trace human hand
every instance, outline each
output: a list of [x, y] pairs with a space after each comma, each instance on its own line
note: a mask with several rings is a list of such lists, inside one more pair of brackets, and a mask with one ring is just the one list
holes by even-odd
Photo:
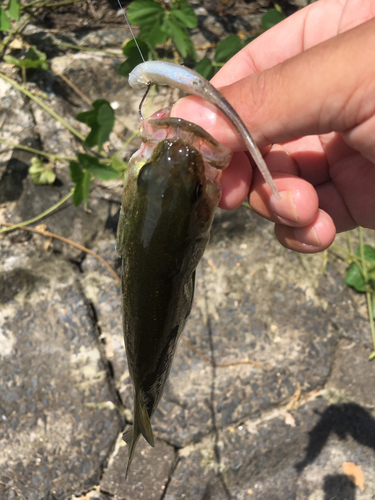
[[177, 102], [172, 109], [172, 116], [178, 116], [200, 125], [219, 141], [236, 152], [230, 165], [223, 173], [221, 208], [236, 209], [249, 194], [249, 204], [256, 212], [275, 223], [275, 235], [285, 247], [304, 253], [321, 252], [333, 242], [336, 232], [348, 230], [358, 225], [375, 229], [375, 66], [373, 62], [373, 48], [375, 44], [375, 3], [371, 0], [347, 0], [343, 3], [335, 0], [320, 0], [293, 15], [256, 39], [230, 60], [211, 80], [238, 112], [260, 147], [266, 147], [265, 159], [281, 195], [282, 201], [276, 200], [257, 169], [253, 173], [244, 145], [231, 124], [212, 105], [195, 97], [187, 97]]

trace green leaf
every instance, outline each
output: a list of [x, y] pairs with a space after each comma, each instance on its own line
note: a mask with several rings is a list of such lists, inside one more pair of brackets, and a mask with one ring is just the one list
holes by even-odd
[[356, 263], [353, 262], [350, 266], [345, 277], [344, 281], [346, 285], [352, 287], [358, 292], [365, 292], [365, 281], [363, 276], [361, 272]]
[[[136, 45], [134, 40], [130, 40], [123, 48], [123, 53], [129, 58], [120, 65], [118, 70], [118, 74], [122, 76], [128, 77], [130, 72], [139, 64], [143, 62], [142, 57]], [[137, 40], [140, 49], [146, 60], [148, 57], [148, 48], [147, 44], [138, 37]]]
[[205, 78], [209, 80], [210, 79], [214, 76], [215, 72], [215, 70], [209, 58], [204, 58], [198, 62], [195, 67], [195, 70]]
[[120, 174], [114, 167], [100, 163], [98, 158], [87, 154], [79, 153], [77, 156], [79, 162], [71, 161], [69, 166], [72, 180], [76, 185], [73, 194], [73, 202], [74, 206], [78, 206], [83, 200], [85, 208], [87, 208], [91, 179], [91, 176], [107, 181], [118, 178]]
[[82, 193], [84, 204], [84, 208], [87, 209], [87, 205], [89, 196], [91, 179], [91, 176], [89, 171], [86, 171], [84, 175], [83, 181], [82, 184]]
[[165, 25], [166, 25], [171, 36], [175, 44], [177, 49], [183, 57], [187, 57], [188, 51], [188, 47], [186, 41], [186, 36], [184, 32], [177, 23], [170, 19], [167, 19]]
[[[366, 292], [366, 282], [359, 266], [357, 263], [353, 262], [350, 266], [348, 270], [344, 281], [346, 285], [353, 287], [356, 291], [361, 292]], [[363, 250], [365, 261], [370, 264], [375, 264], [375, 249], [366, 243], [363, 247]], [[371, 283], [375, 280], [372, 272], [370, 268], [370, 272], [368, 272], [369, 283]], [[361, 259], [361, 249], [357, 247], [356, 254]]]
[[128, 77], [131, 71], [138, 65], [143, 62], [143, 61], [140, 56], [139, 57], [129, 58], [125, 61], [121, 63], [118, 69], [118, 74], [121, 76]]
[[29, 168], [29, 172], [32, 176], [32, 174], [37, 174], [45, 170], [43, 169], [45, 168], [43, 163], [39, 158], [35, 157], [34, 156], [31, 160], [31, 165]]
[[285, 19], [285, 15], [281, 12], [280, 12], [275, 9], [270, 9], [264, 14], [263, 15], [261, 20], [263, 28], [266, 30], [270, 29], [272, 27]]
[[102, 179], [100, 180], [108, 181], [116, 179], [120, 176], [120, 173], [110, 165], [105, 165], [101, 164], [99, 168], [94, 167], [96, 166], [90, 166], [89, 170], [95, 178]]
[[113, 156], [111, 159], [111, 165], [119, 174], [123, 174], [126, 171], [127, 167], [127, 163], [122, 160], [117, 156]]
[[99, 99], [91, 103], [94, 109], [86, 112], [79, 113], [76, 117], [77, 120], [89, 126], [91, 130], [84, 142], [84, 145], [91, 148], [97, 145], [100, 151], [104, 143], [108, 140], [114, 124], [115, 118], [114, 112], [109, 102], [103, 99]]
[[106, 127], [108, 128], [110, 125], [110, 131], [112, 130], [114, 123], [114, 111], [111, 106], [107, 101], [99, 106], [98, 107], [98, 117], [97, 115], [98, 122], [101, 126]]
[[190, 5], [184, 0], [179, 1], [175, 2], [170, 12], [170, 17], [177, 19], [185, 26], [188, 28], [196, 28], [198, 24], [198, 20], [196, 15], [194, 11]]
[[72, 199], [74, 206], [77, 207], [83, 200], [83, 179], [77, 183], [74, 189]]
[[46, 61], [47, 57], [48, 56], [44, 53], [40, 51], [38, 51], [36, 46], [31, 46], [25, 55], [25, 59], [35, 62], [42, 62]]
[[77, 162], [75, 161], [71, 161], [69, 165], [71, 178], [74, 183], [78, 183], [82, 181], [83, 179], [84, 174], [81, 169], [81, 168]]
[[80, 164], [82, 168], [89, 172], [95, 177], [102, 180], [107, 181], [115, 179], [119, 177], [119, 172], [111, 166], [100, 163], [98, 158], [87, 154], [79, 153], [77, 156]]
[[174, 42], [179, 53], [184, 57], [191, 56], [195, 61], [196, 57], [194, 46], [190, 38], [185, 29], [181, 27], [177, 21], [170, 19], [166, 19], [166, 25], [169, 32]]
[[97, 124], [97, 110], [95, 107], [94, 110], [84, 111], [86, 112], [80, 112], [80, 113], [76, 115], [76, 119], [81, 122], [84, 123], [90, 127], [92, 127], [96, 122]]
[[49, 165], [45, 165], [41, 160], [34, 156], [31, 160], [31, 165], [29, 168], [29, 173], [31, 177], [34, 184], [36, 185], [53, 184], [56, 178], [56, 174], [49, 168]]
[[[364, 244], [363, 249], [364, 247], [364, 254], [365, 260], [371, 263], [375, 263], [375, 249], [369, 245], [368, 244]], [[359, 247], [356, 251], [356, 255], [359, 257], [361, 257], [361, 252]]]
[[56, 178], [56, 173], [51, 170], [45, 170], [41, 175], [39, 184], [45, 184], [50, 185], [54, 183]]
[[10, 16], [13, 19], [17, 21], [20, 19], [20, 14], [21, 10], [20, 1], [18, 0], [10, 0], [9, 3], [8, 12]]
[[0, 6], [0, 31], [6, 31], [10, 29], [11, 28], [11, 24], [9, 18], [6, 13], [4, 9]]
[[[142, 27], [140, 34], [137, 40], [144, 40], [145, 43], [153, 48], [165, 42], [168, 38], [168, 34], [163, 28], [163, 24], [156, 23], [151, 29]], [[145, 56], [146, 51], [141, 51]]]
[[235, 35], [230, 35], [222, 40], [217, 46], [214, 58], [216, 62], [221, 63], [225, 63], [239, 51], [243, 48], [243, 44], [239, 37]]
[[[72, 200], [75, 207], [77, 207], [84, 200], [84, 207], [87, 208], [87, 204], [89, 195], [91, 179], [91, 175], [89, 171], [87, 171], [83, 174], [82, 172], [82, 177], [76, 185], [73, 192]], [[70, 163], [75, 163], [74, 161]]]
[[[135, 55], [139, 55], [139, 51], [137, 46], [135, 42], [136, 41], [132, 39], [124, 46], [122, 50], [124, 55], [129, 57], [133, 57]], [[137, 37], [137, 42], [140, 49], [143, 54], [147, 53], [148, 48], [146, 43], [138, 38]]]
[[3, 58], [5, 61], [11, 64], [13, 64], [18, 67], [20, 67], [22, 66], [21, 62], [23, 61], [9, 55], [5, 55]]
[[127, 13], [128, 19], [130, 23], [136, 25], [141, 26], [148, 26], [153, 25], [158, 22], [160, 17], [164, 14], [164, 10], [160, 4], [153, 0], [135, 0], [129, 5]]
[[25, 55], [23, 59], [19, 59], [8, 55], [4, 56], [4, 60], [18, 67], [22, 67], [27, 69], [32, 68], [40, 69], [44, 70], [48, 69], [48, 64], [46, 61], [47, 57], [45, 53], [38, 51], [35, 46], [31, 46]]

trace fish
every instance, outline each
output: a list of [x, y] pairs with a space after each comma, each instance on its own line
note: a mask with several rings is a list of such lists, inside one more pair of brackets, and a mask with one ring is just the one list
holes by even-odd
[[222, 112], [235, 127], [243, 140], [248, 150], [254, 161], [271, 190], [279, 201], [281, 198], [266, 164], [256, 144], [246, 126], [236, 111], [220, 92], [206, 79], [194, 70], [175, 63], [164, 61], [146, 61], [136, 66], [131, 72], [128, 79], [130, 86], [137, 90], [153, 84], [167, 85], [181, 90], [189, 94], [197, 96], [202, 98], [214, 105]]
[[141, 433], [150, 445], [154, 447], [154, 436], [150, 421], [160, 401], [166, 381], [169, 375], [177, 345], [192, 307], [196, 269], [208, 242], [214, 214], [221, 197], [220, 178], [223, 170], [229, 163], [232, 155], [231, 151], [219, 143], [200, 127], [184, 120], [170, 117], [170, 107], [144, 120], [139, 127], [143, 145], [130, 159], [125, 181], [117, 235], [117, 250], [122, 258], [122, 299], [124, 336], [130, 377], [133, 385], [134, 395], [133, 425], [124, 433], [123, 438], [129, 446], [129, 454], [126, 477]]

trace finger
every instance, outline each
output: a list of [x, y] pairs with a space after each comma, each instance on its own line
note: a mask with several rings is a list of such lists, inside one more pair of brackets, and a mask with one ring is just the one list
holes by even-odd
[[274, 222], [295, 226], [304, 226], [311, 223], [315, 218], [318, 212], [318, 196], [312, 185], [298, 177], [298, 171], [295, 163], [291, 157], [281, 150], [280, 146], [275, 146], [265, 157], [269, 171], [279, 170], [274, 175], [275, 182], [281, 196], [281, 201], [271, 195], [270, 189], [257, 169], [253, 172], [247, 153], [235, 153], [229, 166], [223, 172], [221, 180], [222, 188], [222, 195], [220, 207], [229, 210], [234, 209], [241, 205], [248, 194], [251, 186], [251, 192], [248, 199], [249, 203], [256, 213]]
[[[299, 173], [297, 175], [314, 185], [320, 184], [329, 180], [329, 164], [327, 158], [326, 152], [322, 144], [321, 136], [307, 136], [296, 140], [278, 145], [272, 146], [272, 151], [281, 150], [283, 154], [288, 156], [294, 165], [294, 170]], [[272, 157], [267, 156], [267, 164], [273, 165]], [[276, 171], [280, 171], [280, 167], [276, 165], [269, 167]]]
[[318, 214], [319, 204], [317, 193], [311, 184], [298, 177], [292, 175], [275, 173], [273, 176], [282, 200], [278, 200], [274, 195], [270, 195], [269, 188], [261, 176], [258, 172], [254, 172], [254, 177], [251, 191], [249, 197], [249, 204], [256, 213], [269, 220], [276, 223], [294, 227], [303, 227], [312, 223]]
[[[341, 132], [352, 130], [351, 136], [355, 136], [355, 129], [375, 115], [375, 100], [363, 98], [375, 94], [375, 67], [372, 63], [372, 48], [375, 44], [375, 18], [352, 30], [346, 32], [259, 74], [252, 75], [220, 90], [240, 114], [258, 145], [290, 141], [302, 136], [324, 134], [333, 131]], [[219, 141], [234, 150], [243, 150], [244, 146], [241, 140], [227, 120], [212, 106], [196, 98], [188, 98], [177, 103], [172, 110], [172, 116], [179, 116], [200, 124]], [[371, 149], [372, 137], [365, 140], [363, 146]]]
[[224, 209], [231, 210], [238, 208], [246, 198], [249, 192], [253, 173], [250, 161], [245, 152], [239, 152], [234, 154], [230, 164], [222, 173], [221, 181], [222, 189], [222, 196], [219, 206]]
[[[251, 130], [255, 121], [261, 129], [265, 143], [290, 141], [301, 136], [324, 134], [332, 131], [343, 132], [354, 128], [375, 115], [375, 101], [363, 97], [375, 93], [375, 68], [371, 63], [371, 48], [375, 42], [375, 18], [358, 27], [346, 32], [288, 60], [283, 63], [260, 74], [254, 75], [224, 89], [230, 101], [236, 95], [239, 109], [244, 109], [245, 103], [249, 101], [249, 88], [251, 88], [254, 106], [253, 112], [246, 115], [247, 123]], [[312, 71], [312, 68], [319, 68], [319, 71]], [[241, 87], [242, 95], [238, 92]]]
[[[358, 226], [358, 223], [353, 218], [343, 198], [331, 180], [316, 187], [317, 194], [319, 198], [319, 205], [322, 210], [330, 215], [334, 222], [337, 232], [348, 231]], [[366, 208], [365, 213], [371, 212], [371, 209]]]
[[[364, 227], [375, 229], [375, 200], [373, 188], [375, 184], [375, 168], [373, 164], [345, 143], [339, 134], [332, 133], [324, 136], [311, 136], [285, 144], [272, 146], [265, 158], [268, 167], [271, 172], [281, 172], [303, 178], [313, 185], [317, 192], [319, 200], [319, 207], [331, 216], [335, 224], [337, 232], [347, 231], [360, 225]], [[253, 188], [255, 192], [262, 190], [268, 195], [269, 191], [258, 171], [254, 173]]]
[[343, 32], [353, 28], [375, 16], [375, 5], [373, 0], [349, 0], [344, 7], [341, 2], [329, 0], [320, 0], [300, 10], [258, 37], [232, 58], [215, 76], [211, 81], [215, 86], [220, 87], [233, 83], [253, 73], [263, 71]]
[[202, 99], [194, 96], [189, 96], [179, 100], [172, 106], [171, 113], [171, 117], [183, 118], [202, 127], [219, 142], [234, 151], [243, 151], [245, 148], [244, 143], [231, 123], [223, 114], [219, 112], [217, 107]]
[[296, 228], [278, 224], [275, 225], [275, 233], [277, 238], [282, 245], [289, 249], [303, 253], [315, 253], [323, 251], [331, 245], [334, 240], [336, 233], [335, 226], [330, 216], [320, 209], [314, 221], [310, 224], [304, 227]]

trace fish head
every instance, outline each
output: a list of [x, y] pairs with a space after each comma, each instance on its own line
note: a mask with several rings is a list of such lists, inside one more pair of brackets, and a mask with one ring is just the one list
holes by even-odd
[[170, 246], [176, 241], [176, 245], [183, 241], [204, 237], [209, 230], [214, 212], [220, 200], [221, 194], [220, 178], [221, 170], [206, 167], [202, 154], [194, 147], [181, 138], [175, 139], [164, 139], [157, 144], [149, 161], [140, 168], [137, 178], [137, 196], [142, 204], [149, 207], [148, 216], [154, 227], [163, 225]]
[[[125, 183], [118, 230], [117, 249], [122, 256], [128, 253], [131, 245], [150, 253], [156, 251], [164, 257], [159, 260], [171, 269], [184, 269], [184, 261], [194, 268], [201, 257], [208, 240], [213, 217], [221, 196], [220, 180], [222, 171], [230, 161], [231, 153], [228, 149], [218, 143], [202, 129], [198, 126], [180, 119], [167, 117], [155, 120], [151, 117], [142, 123], [140, 131], [143, 142], [140, 149], [130, 160]], [[175, 265], [171, 264], [170, 259], [174, 259]], [[133, 241], [138, 237], [138, 243]]]

